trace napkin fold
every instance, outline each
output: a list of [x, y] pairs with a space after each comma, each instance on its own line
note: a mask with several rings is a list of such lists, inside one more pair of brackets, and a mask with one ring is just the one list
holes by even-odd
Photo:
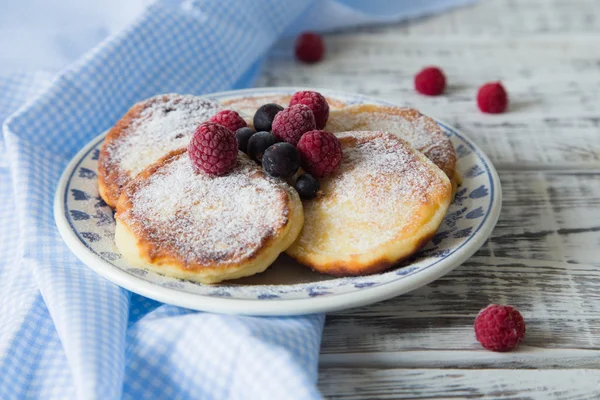
[[358, 1], [272, 0], [161, 0], [149, 6], [136, 22], [116, 36], [106, 40], [50, 82], [48, 74], [17, 74], [0, 77], [0, 121], [23, 103], [35, 99], [8, 118], [3, 126], [4, 140], [0, 142], [0, 321], [0, 398], [82, 399], [157, 398], [305, 399], [322, 397], [316, 387], [319, 346], [325, 316], [319, 315], [283, 318], [228, 316], [192, 311], [162, 304], [131, 293], [103, 279], [81, 263], [63, 243], [55, 227], [52, 212], [53, 196], [60, 174], [73, 155], [94, 136], [112, 126], [135, 102], [159, 93], [175, 92], [199, 94], [250, 86], [259, 73], [262, 60], [276, 39], [306, 28], [323, 29], [381, 21], [388, 22], [467, 2], [463, 0], [436, 0], [417, 2], [369, 1], [369, 7]]

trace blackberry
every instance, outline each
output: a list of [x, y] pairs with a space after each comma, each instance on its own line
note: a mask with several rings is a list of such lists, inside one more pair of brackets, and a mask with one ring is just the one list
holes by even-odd
[[277, 141], [275, 137], [272, 133], [264, 131], [256, 133], [249, 138], [247, 145], [247, 152], [248, 156], [254, 160], [260, 162], [262, 161], [263, 154], [270, 146], [274, 145]]
[[251, 136], [253, 136], [255, 132], [252, 128], [248, 127], [243, 127], [238, 129], [235, 133], [238, 144], [238, 149], [245, 153], [247, 152], [247, 148], [248, 142]]
[[265, 172], [272, 177], [281, 178], [288, 178], [294, 175], [300, 167], [300, 156], [296, 148], [292, 145], [285, 142], [281, 142], [273, 145], [265, 150], [262, 160], [262, 165]]
[[268, 103], [259, 107], [254, 116], [253, 120], [254, 128], [258, 131], [271, 131], [272, 127], [272, 123], [275, 115], [284, 109], [283, 107], [277, 104], [272, 103]]
[[317, 194], [320, 189], [320, 185], [317, 179], [316, 179], [310, 174], [305, 173], [300, 175], [296, 181], [295, 188], [299, 194], [301, 198], [309, 200], [315, 198]]

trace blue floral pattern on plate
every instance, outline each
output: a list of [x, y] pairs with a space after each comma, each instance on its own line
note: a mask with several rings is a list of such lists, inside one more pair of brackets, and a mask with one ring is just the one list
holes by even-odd
[[[438, 122], [442, 129], [451, 139], [457, 151], [457, 168], [463, 180], [450, 207], [445, 220], [432, 240], [408, 262], [387, 272], [370, 276], [337, 279], [314, 273], [296, 265], [288, 259], [278, 262], [273, 268], [285, 269], [290, 268], [299, 271], [297, 279], [291, 278], [284, 282], [261, 280], [260, 276], [218, 285], [204, 285], [165, 276], [131, 266], [120, 255], [114, 243], [114, 232], [115, 226], [114, 213], [99, 196], [97, 185], [97, 159], [104, 137], [99, 137], [77, 161], [71, 171], [63, 194], [64, 206], [64, 217], [79, 240], [89, 251], [113, 267], [154, 285], [203, 296], [268, 301], [274, 299], [301, 299], [331, 296], [364, 290], [406, 278], [433, 267], [442, 260], [452, 256], [476, 236], [490, 215], [493, 206], [495, 186], [490, 167], [485, 158], [471, 141], [448, 126]], [[390, 104], [357, 95], [326, 91], [326, 95], [337, 98], [347, 103], [367, 103]], [[289, 93], [289, 89], [255, 89], [250, 96], [245, 91], [245, 97]], [[239, 96], [226, 93], [213, 96], [217, 101]]]

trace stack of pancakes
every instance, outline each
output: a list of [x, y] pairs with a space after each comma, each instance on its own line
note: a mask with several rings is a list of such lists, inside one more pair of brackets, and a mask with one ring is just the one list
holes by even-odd
[[327, 98], [332, 111], [325, 129], [336, 134], [342, 144], [343, 158], [341, 166], [332, 174], [320, 180], [323, 195], [311, 200], [301, 201], [295, 190], [285, 181], [267, 176], [259, 165], [240, 152], [236, 167], [226, 176], [210, 176], [193, 170], [185, 149], [196, 127], [222, 109], [235, 109], [251, 124], [254, 111], [266, 102], [288, 106], [290, 96], [237, 98], [220, 103], [202, 97], [168, 94], [151, 98], [135, 105], [108, 133], [99, 157], [99, 191], [104, 200], [117, 211], [116, 245], [129, 263], [166, 275], [206, 283], [214, 283], [256, 274], [267, 269], [282, 251], [313, 270], [336, 276], [364, 275], [384, 271], [413, 254], [432, 237], [443, 220], [459, 180], [456, 170], [456, 154], [450, 141], [433, 120], [412, 109], [365, 104], [348, 106], [336, 99]]

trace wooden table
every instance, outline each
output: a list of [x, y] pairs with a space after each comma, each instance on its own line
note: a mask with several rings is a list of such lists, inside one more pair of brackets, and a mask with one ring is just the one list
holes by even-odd
[[[420, 109], [464, 131], [490, 156], [500, 174], [504, 197], [502, 213], [492, 238], [468, 262], [438, 281], [404, 296], [380, 304], [328, 315], [322, 345], [320, 387], [326, 397], [349, 399], [380, 398], [600, 399], [600, 0], [483, 0], [475, 6], [455, 10], [442, 15], [391, 26], [361, 29], [327, 35], [327, 60], [314, 66], [299, 65], [287, 56], [289, 43], [283, 43], [271, 58], [260, 83], [265, 86], [294, 85], [335, 88], [363, 93]], [[475, 340], [472, 325], [478, 311], [490, 303], [515, 304], [527, 321], [527, 339], [518, 352], [502, 354], [484, 351]], [[477, 110], [474, 98], [481, 83], [501, 79], [510, 95], [510, 112], [499, 115], [484, 115]], [[423, 65], [441, 65], [450, 84], [444, 96], [433, 98], [418, 95], [413, 88], [413, 76]]]

